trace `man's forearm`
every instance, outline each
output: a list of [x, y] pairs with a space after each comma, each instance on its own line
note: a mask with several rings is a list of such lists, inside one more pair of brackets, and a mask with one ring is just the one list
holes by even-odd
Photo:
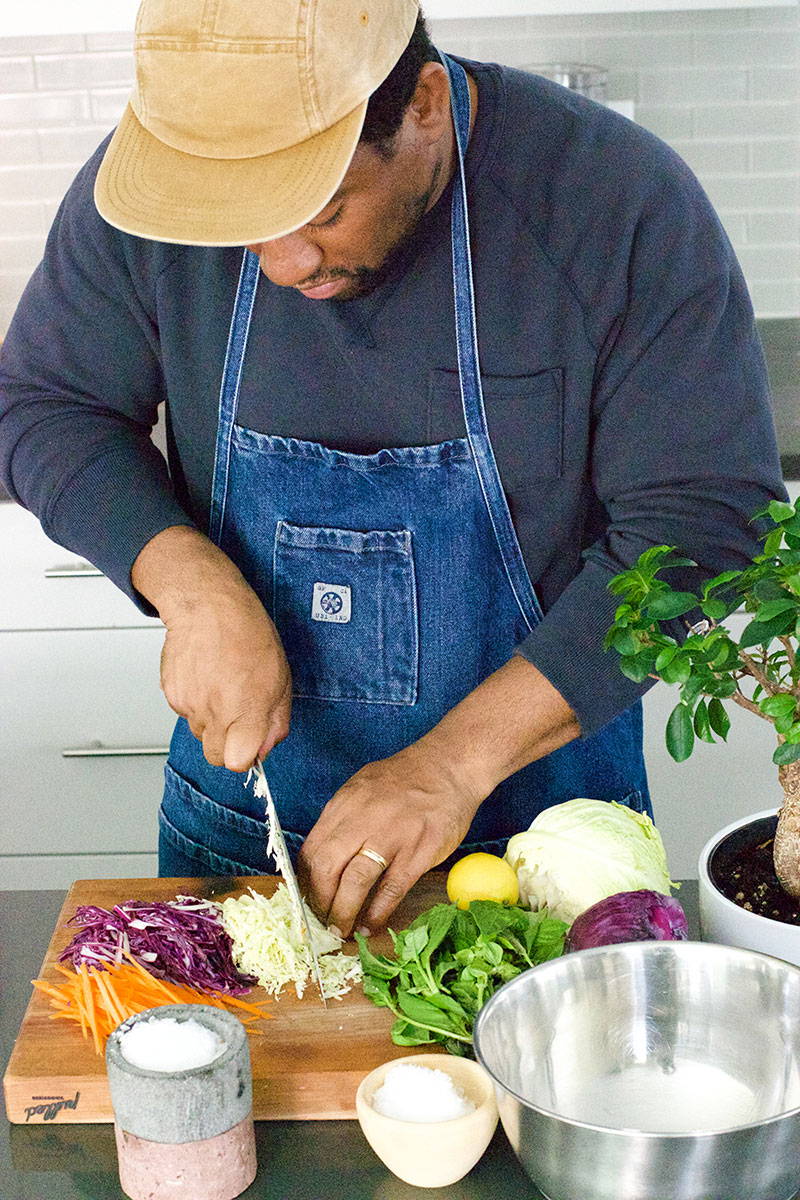
[[216, 598], [223, 599], [230, 592], [238, 592], [249, 587], [235, 564], [203, 534], [190, 526], [176, 525], [161, 531], [144, 546], [134, 562], [131, 572], [131, 580], [134, 586], [158, 611], [165, 624], [178, 609], [188, 612], [201, 603], [207, 604]]
[[561, 695], [538, 669], [520, 654], [515, 656], [485, 680], [452, 709], [420, 742], [464, 781], [465, 788], [473, 794], [485, 797], [503, 780], [518, 770], [579, 736], [581, 731], [577, 717]]

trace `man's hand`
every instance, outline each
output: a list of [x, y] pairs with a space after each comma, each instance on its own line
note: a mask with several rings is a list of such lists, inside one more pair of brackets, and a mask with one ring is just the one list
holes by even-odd
[[[384, 926], [402, 898], [423, 873], [439, 864], [460, 845], [481, 802], [509, 775], [578, 736], [581, 730], [572, 709], [543, 675], [525, 659], [517, 655], [460, 702], [424, 738], [389, 758], [363, 767], [334, 794], [302, 846], [298, 864], [301, 886], [318, 915], [347, 936], [355, 925], [370, 931]], [[359, 851], [369, 848], [387, 860], [386, 870]]]
[[193, 734], [202, 741], [204, 755], [211, 764], [245, 772], [257, 756], [261, 758], [288, 734], [291, 708], [291, 675], [278, 634], [261, 602], [232, 562], [200, 532], [178, 525], [161, 532], [144, 547], [134, 563], [132, 578], [135, 587], [156, 607], [167, 629], [161, 660], [161, 683], [166, 699], [175, 712], [186, 718]]
[[[482, 797], [465, 791], [463, 781], [447, 770], [447, 764], [433, 757], [424, 739], [389, 758], [366, 765], [347, 781], [330, 800], [301, 849], [297, 868], [301, 886], [316, 911], [343, 934], [350, 933], [369, 893], [376, 888], [358, 924], [369, 929], [383, 927], [399, 902], [423, 873], [444, 860], [462, 842]], [[388, 864], [386, 871], [369, 857], [358, 852], [365, 846], [380, 854]]]

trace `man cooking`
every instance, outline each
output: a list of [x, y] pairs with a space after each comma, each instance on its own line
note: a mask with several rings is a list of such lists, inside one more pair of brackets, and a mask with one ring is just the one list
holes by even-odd
[[[14, 319], [2, 354], [0, 437], [5, 484], [58, 542], [88, 557], [166, 626], [161, 686], [177, 714], [160, 817], [160, 872], [166, 876], [266, 872], [262, 807], [241, 773], [262, 757], [309, 899], [341, 931], [379, 928], [418, 877], [460, 848], [498, 851], [543, 808], [579, 795], [650, 809], [641, 745], [641, 692], [601, 645], [616, 606], [607, 581], [653, 543], [677, 545], [708, 575], [742, 564], [758, 544], [750, 515], [783, 492], [761, 353], [745, 283], [726, 236], [696, 180], [674, 152], [634, 123], [530, 73], [438, 55], [413, 0], [144, 0], [136, 29], [136, 86], [120, 125], [75, 178]], [[149, 438], [159, 402], [165, 401], [170, 471]]]

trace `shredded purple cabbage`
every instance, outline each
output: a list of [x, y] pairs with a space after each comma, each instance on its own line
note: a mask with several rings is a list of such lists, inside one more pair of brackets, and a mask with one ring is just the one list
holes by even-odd
[[173, 901], [126, 901], [109, 911], [93, 904], [80, 906], [66, 924], [82, 927], [59, 957], [59, 961], [102, 969], [102, 964], [121, 961], [126, 951], [155, 977], [206, 991], [242, 995], [255, 985], [256, 980], [239, 972], [232, 959], [232, 941], [222, 925], [217, 907], [210, 902], [189, 896], [179, 896]]

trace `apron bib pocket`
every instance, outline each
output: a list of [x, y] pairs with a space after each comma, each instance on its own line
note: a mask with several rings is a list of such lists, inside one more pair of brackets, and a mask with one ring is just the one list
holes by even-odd
[[419, 652], [417, 595], [410, 530], [367, 531], [300, 526], [278, 521], [275, 538], [273, 590], [275, 623], [287, 652], [296, 696], [311, 699], [410, 705], [416, 702]]

